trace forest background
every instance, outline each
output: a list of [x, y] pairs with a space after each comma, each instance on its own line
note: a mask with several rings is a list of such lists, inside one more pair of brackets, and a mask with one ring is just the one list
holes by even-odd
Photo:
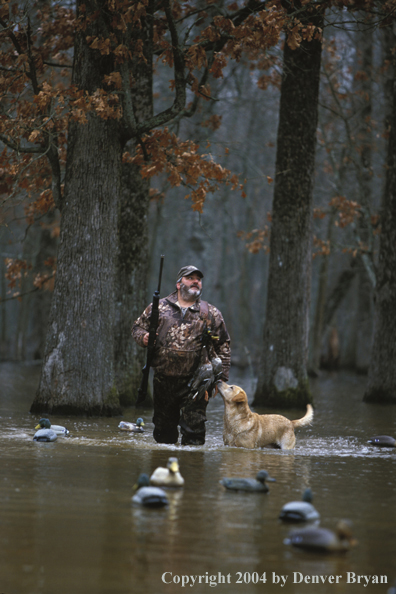
[[2, 361], [42, 360], [42, 375], [32, 410], [63, 413], [116, 414], [136, 397], [145, 354], [130, 338], [130, 327], [149, 301], [158, 281], [159, 255], [166, 255], [161, 296], [172, 292], [180, 266], [192, 263], [204, 271], [204, 298], [221, 309], [232, 339], [232, 362], [259, 377], [254, 403], [271, 406], [302, 406], [311, 399], [307, 374], [342, 367], [368, 374], [367, 401], [396, 402], [396, 213], [394, 61], [396, 3], [352, 0], [324, 1], [173, 2], [98, 0], [72, 2], [3, 2], [0, 15], [1, 39], [0, 86], [2, 95], [0, 184], [2, 198], [0, 237], [1, 262], [0, 355]]

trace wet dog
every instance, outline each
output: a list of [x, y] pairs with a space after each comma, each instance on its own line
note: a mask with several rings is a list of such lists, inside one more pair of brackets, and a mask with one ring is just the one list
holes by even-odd
[[261, 415], [250, 410], [246, 393], [239, 387], [220, 382], [217, 388], [224, 401], [224, 418], [223, 441], [225, 445], [249, 448], [256, 448], [270, 446], [278, 447], [284, 450], [293, 449], [295, 445], [295, 438], [294, 429], [305, 426], [310, 424], [313, 418], [313, 409], [311, 405], [307, 404], [307, 411], [304, 417], [292, 421], [281, 415], [275, 414], [269, 414]]

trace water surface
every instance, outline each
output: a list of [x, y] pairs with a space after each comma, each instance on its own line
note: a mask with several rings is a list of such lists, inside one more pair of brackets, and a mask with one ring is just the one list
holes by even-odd
[[[1, 459], [0, 492], [0, 594], [160, 594], [216, 592], [255, 594], [259, 592], [308, 594], [386, 593], [396, 577], [396, 482], [396, 450], [371, 447], [366, 440], [376, 434], [396, 435], [396, 408], [362, 403], [366, 378], [345, 374], [325, 375], [311, 383], [315, 399], [315, 418], [311, 427], [298, 430], [295, 450], [291, 452], [224, 447], [222, 440], [223, 401], [217, 396], [208, 407], [207, 442], [204, 447], [159, 446], [152, 438], [151, 410], [142, 411], [147, 431], [139, 435], [118, 431], [119, 418], [78, 418], [52, 417], [51, 422], [66, 425], [72, 434], [51, 444], [33, 442], [34, 427], [40, 416], [28, 413], [41, 372], [38, 365], [0, 364], [0, 437]], [[277, 520], [282, 504], [299, 497], [307, 485], [313, 489], [315, 505], [321, 514], [321, 525], [333, 528], [340, 517], [352, 519], [358, 546], [343, 556], [320, 555], [292, 549], [283, 543], [290, 529]], [[177, 455], [186, 487], [169, 491], [170, 506], [166, 509], [142, 509], [131, 504], [132, 488], [140, 472], [151, 473], [158, 465], [165, 466], [169, 455]], [[224, 476], [253, 476], [264, 467], [275, 479], [268, 494], [228, 493], [218, 482]], [[387, 576], [388, 584], [347, 583], [348, 571], [351, 577], [360, 575]], [[201, 576], [201, 582], [182, 587], [181, 576]], [[247, 378], [231, 378], [251, 393], [251, 382]], [[126, 409], [123, 420], [134, 421], [137, 415], [134, 409]], [[311, 584], [311, 576], [324, 576], [325, 583]], [[288, 418], [302, 417], [301, 411], [286, 411]], [[328, 575], [340, 576], [339, 583], [328, 584]], [[285, 576], [285, 586], [275, 582]]]

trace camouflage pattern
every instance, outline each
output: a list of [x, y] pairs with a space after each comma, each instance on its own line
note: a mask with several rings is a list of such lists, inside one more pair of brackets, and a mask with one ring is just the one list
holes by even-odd
[[188, 377], [183, 377], [162, 376], [155, 373], [153, 386], [154, 398], [154, 409], [153, 422], [155, 426], [153, 434], [155, 440], [159, 443], [176, 444], [179, 436], [178, 427], [180, 423], [182, 438], [181, 445], [203, 445], [205, 441], [205, 430], [207, 402], [203, 398], [196, 402], [190, 398], [190, 390], [188, 386]]
[[190, 266], [185, 266], [180, 269], [178, 274], [177, 277], [176, 282], [177, 282], [183, 277], [185, 277], [194, 273], [194, 272], [200, 275], [201, 278], [205, 277], [204, 276], [202, 272], [196, 267], [192, 265], [188, 265]]
[[[198, 364], [202, 345], [202, 336], [206, 324], [213, 336], [218, 336], [217, 340], [212, 341], [214, 352], [221, 358], [223, 365], [222, 379], [227, 382], [229, 373], [231, 353], [230, 348], [230, 339], [221, 312], [212, 305], [208, 304], [208, 316], [205, 320], [201, 311], [199, 299], [183, 313], [177, 301], [177, 291], [159, 301], [159, 321], [158, 332], [152, 364], [155, 373], [164, 376], [178, 377], [182, 376], [187, 377], [193, 374]], [[135, 323], [132, 329], [132, 336], [140, 346], [144, 346], [143, 337], [148, 331], [151, 312], [151, 305], [149, 305]]]

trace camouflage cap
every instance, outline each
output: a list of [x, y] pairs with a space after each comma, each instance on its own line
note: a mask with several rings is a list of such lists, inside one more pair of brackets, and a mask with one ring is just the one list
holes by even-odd
[[198, 274], [203, 278], [203, 273], [196, 267], [191, 265], [189, 266], [185, 266], [180, 269], [177, 276], [177, 281], [183, 277], [187, 276], [194, 273], [194, 272]]

